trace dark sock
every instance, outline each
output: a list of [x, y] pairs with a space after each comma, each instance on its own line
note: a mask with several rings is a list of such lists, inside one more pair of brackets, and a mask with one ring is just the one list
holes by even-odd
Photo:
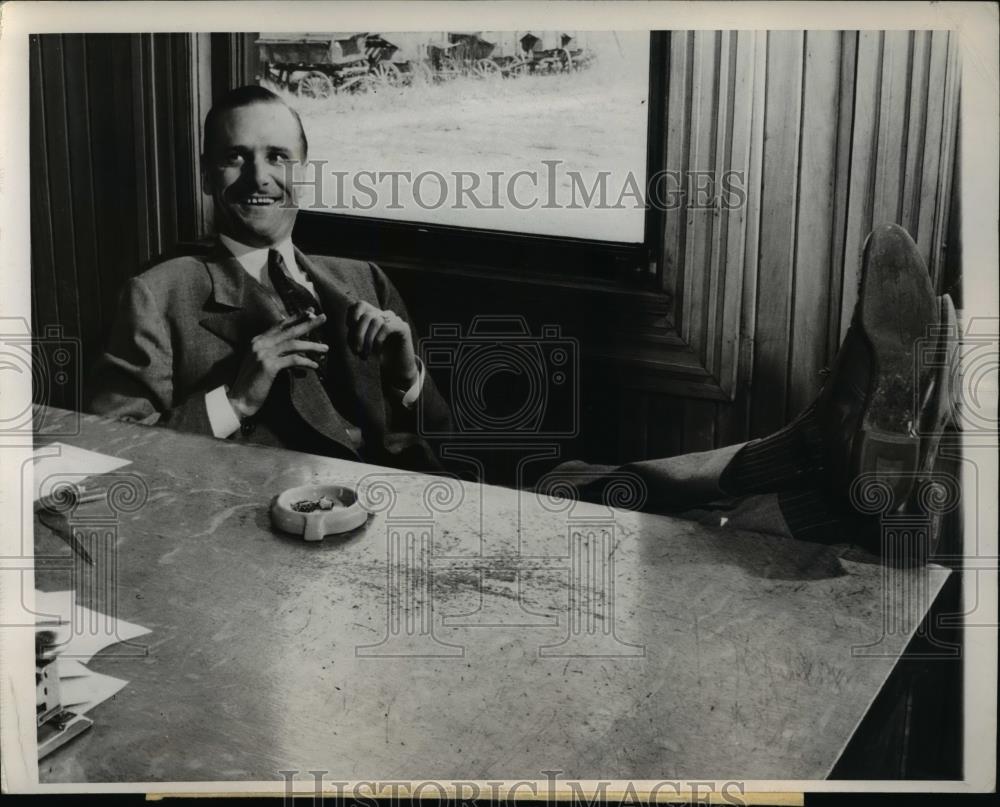
[[768, 437], [749, 442], [732, 459], [720, 478], [720, 486], [730, 496], [740, 496], [815, 485], [824, 471], [825, 461], [823, 435], [816, 416], [814, 403], [791, 423]]
[[878, 552], [880, 529], [880, 520], [876, 517], [843, 512], [830, 502], [828, 497], [819, 489], [780, 491], [778, 497], [779, 508], [792, 536], [799, 540], [825, 544], [842, 543], [852, 543], [873, 552]]

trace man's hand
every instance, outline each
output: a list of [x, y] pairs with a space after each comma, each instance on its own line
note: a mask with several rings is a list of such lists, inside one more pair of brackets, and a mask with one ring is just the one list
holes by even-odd
[[410, 328], [408, 324], [392, 311], [380, 309], [364, 301], [358, 300], [347, 311], [348, 345], [360, 358], [367, 359], [371, 354], [380, 358], [383, 371], [388, 381], [399, 390], [408, 390], [417, 380], [419, 375]]
[[325, 353], [328, 349], [327, 345], [300, 338], [326, 321], [326, 315], [322, 315], [303, 321], [304, 315], [290, 316], [252, 339], [250, 349], [243, 357], [236, 379], [228, 392], [229, 401], [240, 418], [255, 414], [264, 404], [276, 376], [282, 370], [295, 366], [318, 368], [318, 364], [302, 352]]

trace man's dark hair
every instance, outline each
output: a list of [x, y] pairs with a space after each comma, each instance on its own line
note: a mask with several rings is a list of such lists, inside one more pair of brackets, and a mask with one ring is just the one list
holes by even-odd
[[272, 91], [258, 85], [245, 85], [227, 91], [214, 103], [205, 118], [204, 131], [203, 155], [206, 159], [212, 154], [218, 117], [231, 110], [259, 103], [281, 104], [292, 113], [298, 125], [300, 136], [300, 142], [303, 159], [307, 156], [308, 143], [299, 114]]

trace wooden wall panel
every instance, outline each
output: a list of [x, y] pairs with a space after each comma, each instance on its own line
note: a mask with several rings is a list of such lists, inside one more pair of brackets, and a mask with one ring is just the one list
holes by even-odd
[[832, 256], [837, 157], [838, 116], [840, 93], [840, 65], [842, 38], [838, 32], [806, 32], [802, 101], [798, 205], [793, 270], [792, 310], [789, 335], [789, 370], [786, 412], [795, 414], [809, 404], [819, 388], [820, 372], [827, 359], [828, 298], [833, 270]]
[[911, 109], [916, 115], [923, 100], [909, 96], [909, 63], [911, 35], [904, 31], [891, 31], [883, 34], [881, 92], [878, 111], [878, 131], [875, 155], [875, 173], [872, 227], [886, 223], [901, 222], [901, 206], [903, 186], [903, 174], [906, 158], [906, 136]]
[[[705, 227], [696, 210], [675, 221], [664, 250], [667, 257], [684, 247], [671, 269], [689, 297], [681, 310], [695, 314], [679, 331], [692, 344], [726, 332], [720, 322], [739, 322], [737, 351], [719, 351], [706, 365], [714, 372], [734, 373], [730, 399], [716, 401], [713, 430], [701, 424], [702, 410], [693, 404], [682, 409], [685, 428], [695, 429], [698, 436], [682, 440], [683, 445], [701, 444], [711, 431], [716, 446], [766, 434], [788, 421], [814, 398], [852, 316], [865, 238], [875, 225], [895, 221], [908, 229], [917, 241], [939, 289], [942, 282], [957, 127], [958, 70], [954, 41], [947, 32], [763, 32], [672, 34], [670, 92], [684, 93], [667, 104], [687, 116], [678, 118], [677, 142], [667, 144], [668, 157], [684, 160], [682, 168], [699, 168], [708, 147], [699, 141], [700, 132], [712, 131], [716, 161], [747, 167], [746, 206], [727, 213], [729, 225], [716, 223], [706, 244]], [[717, 59], [714, 102], [696, 103], [709, 68], [709, 52]], [[741, 53], [736, 74], [726, 73], [728, 46]], [[721, 298], [701, 298], [727, 286], [725, 316], [716, 318]], [[728, 79], [743, 105], [724, 102]], [[704, 286], [700, 277], [719, 275], [716, 286]]]
[[[206, 232], [207, 219], [197, 179], [198, 134], [203, 106], [192, 104], [195, 72], [207, 57], [198, 50], [202, 38], [181, 34], [67, 34], [30, 37], [30, 129], [33, 331], [41, 334], [48, 325], [59, 324], [65, 337], [80, 340], [83, 375], [105, 339], [122, 285], [149, 260], [182, 240], [193, 240]], [[56, 405], [76, 406], [79, 401], [51, 400]]]
[[782, 32], [768, 33], [761, 209], [765, 212], [760, 223], [757, 320], [753, 377], [756, 394], [751, 404], [751, 429], [756, 433], [768, 433], [784, 424], [786, 416], [793, 281], [799, 178], [804, 36], [802, 32]]
[[[749, 192], [745, 185], [755, 153], [752, 129], [761, 114], [764, 62], [758, 59], [765, 37], [753, 32], [702, 31], [675, 33], [669, 59], [665, 169], [684, 203], [670, 205], [664, 213], [660, 244], [662, 287], [669, 295], [673, 331], [659, 348], [653, 338], [665, 336], [646, 329], [637, 348], [654, 368], [657, 362], [663, 370], [658, 386], [677, 396], [732, 400], [739, 372], [740, 331], [743, 288], [748, 266], [756, 266], [756, 255], [747, 257], [747, 238], [757, 239], [748, 222], [748, 212], [759, 210], [759, 180], [755, 180], [756, 191]], [[741, 204], [740, 193], [750, 196], [747, 204]]]
[[934, 285], [940, 289], [949, 216], [958, 116], [958, 79], [957, 48], [953, 35], [945, 31], [921, 32], [865, 32], [858, 35], [853, 123], [852, 158], [845, 177], [850, 186], [847, 213], [847, 234], [843, 254], [839, 338], [848, 326], [856, 297], [864, 239], [874, 224], [893, 222], [905, 226], [914, 238], [928, 266]]
[[718, 70], [719, 34], [715, 32], [699, 33], [694, 37], [690, 116], [691, 124], [690, 147], [687, 164], [690, 170], [688, 203], [685, 211], [686, 223], [683, 282], [683, 295], [679, 295], [690, 315], [681, 319], [680, 336], [697, 352], [703, 352], [708, 340], [711, 261], [715, 246], [714, 209], [699, 198], [701, 179], [710, 179], [716, 168], [716, 133], [720, 115], [718, 102], [719, 80]]

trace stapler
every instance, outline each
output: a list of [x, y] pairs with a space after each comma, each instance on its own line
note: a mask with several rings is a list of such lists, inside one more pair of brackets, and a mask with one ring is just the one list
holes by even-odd
[[41, 759], [93, 725], [93, 721], [84, 716], [63, 708], [61, 704], [58, 671], [52, 647], [55, 635], [51, 630], [37, 630], [35, 640], [36, 674], [36, 713], [38, 758]]

